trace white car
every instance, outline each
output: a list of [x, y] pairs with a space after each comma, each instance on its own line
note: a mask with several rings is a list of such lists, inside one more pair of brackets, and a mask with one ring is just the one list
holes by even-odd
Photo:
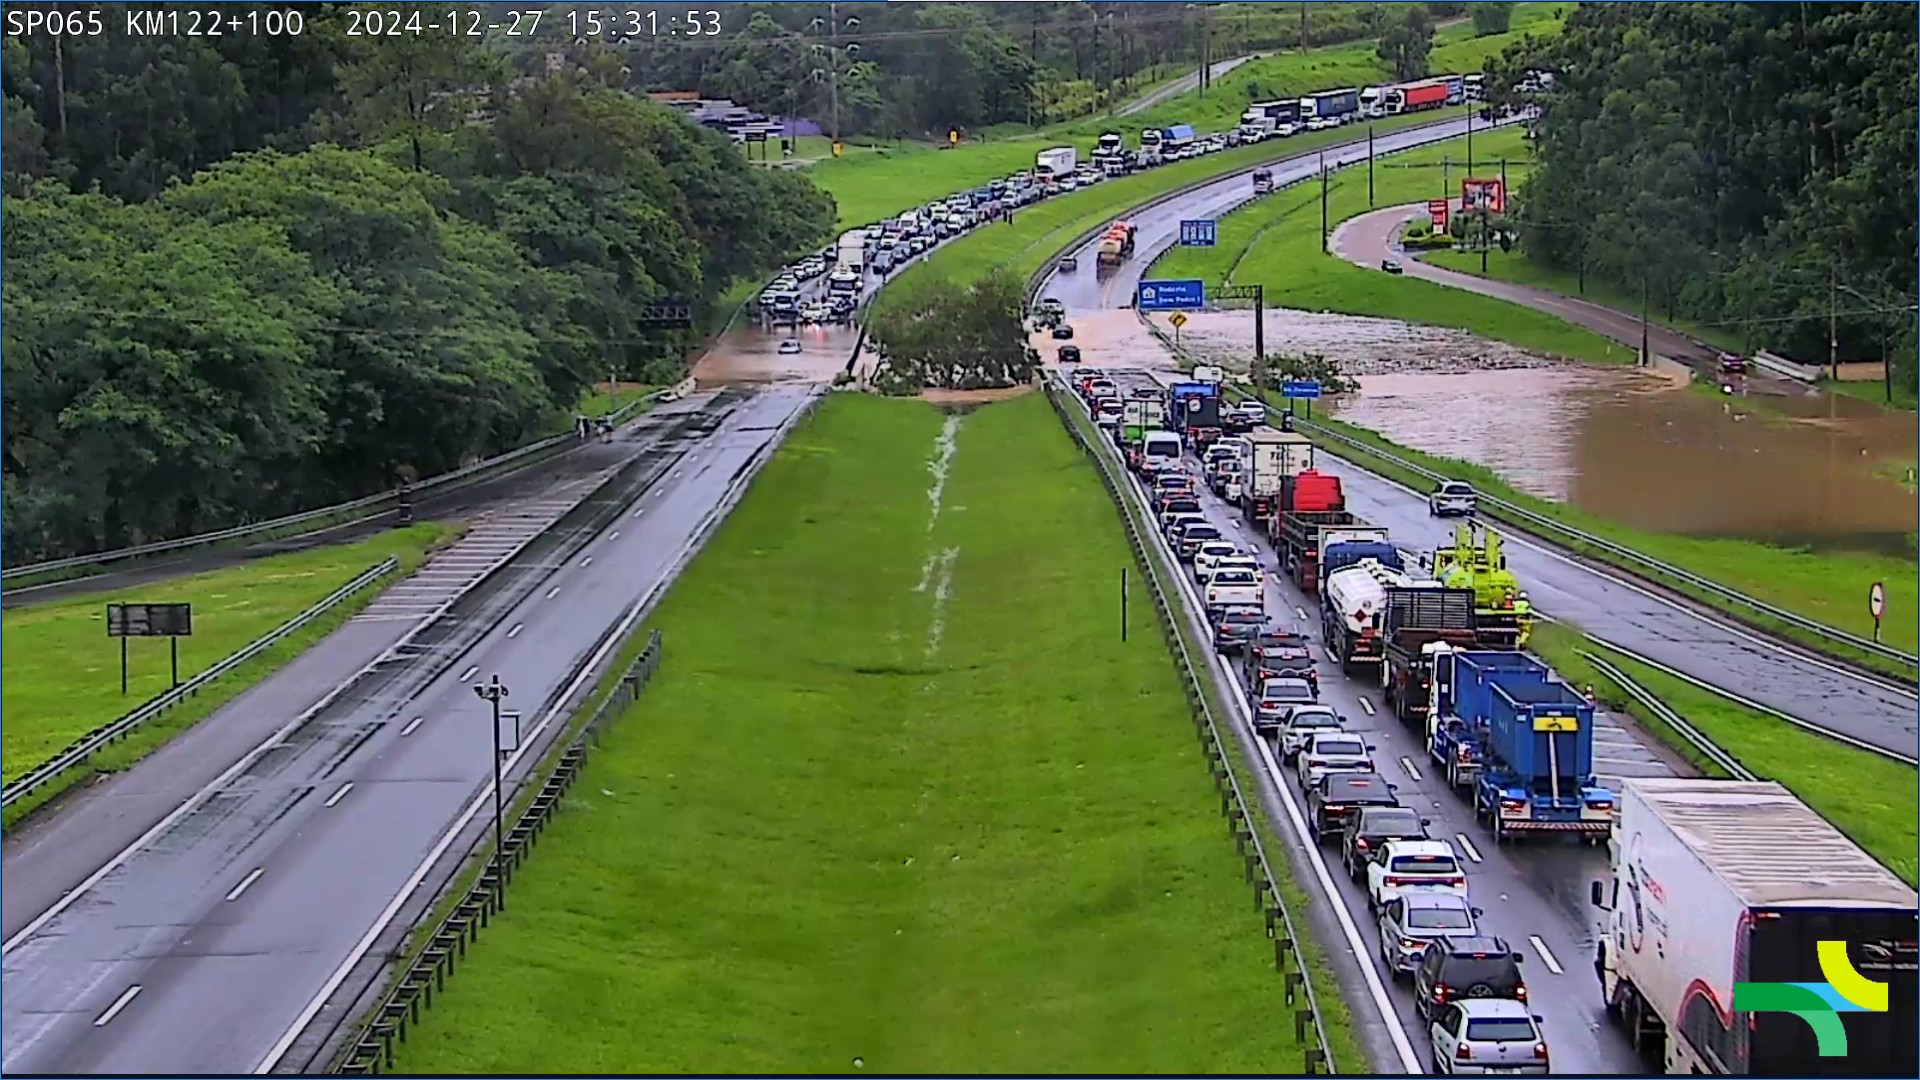
[[1433, 1072], [1451, 1074], [1547, 1075], [1551, 1072], [1549, 1050], [1542, 1031], [1542, 1018], [1530, 1013], [1527, 1003], [1503, 998], [1473, 998], [1456, 1000], [1439, 1009], [1429, 1026]]
[[1204, 586], [1205, 606], [1209, 609], [1231, 606], [1264, 607], [1264, 589], [1259, 573], [1238, 568], [1228, 567], [1215, 569]]
[[1377, 912], [1380, 906], [1393, 896], [1414, 891], [1447, 891], [1466, 899], [1468, 892], [1467, 879], [1450, 841], [1431, 839], [1390, 841], [1367, 863], [1366, 874], [1369, 909]]
[[780, 342], [777, 350], [780, 355], [790, 355], [802, 353], [802, 347], [800, 342], [796, 339], [786, 339]]
[[1200, 585], [1211, 584], [1212, 578], [1223, 572], [1243, 572], [1249, 574], [1258, 581], [1264, 583], [1265, 575], [1256, 559], [1250, 555], [1238, 554], [1233, 556], [1216, 560], [1204, 577], [1200, 578]]
[[1236, 545], [1227, 541], [1213, 541], [1202, 545], [1196, 553], [1194, 561], [1194, 571], [1197, 580], [1204, 582], [1216, 560], [1232, 558], [1243, 554]]
[[1342, 733], [1344, 730], [1339, 716], [1329, 705], [1299, 705], [1279, 727], [1277, 737], [1281, 757], [1284, 762], [1293, 762], [1309, 739], [1316, 735]]
[[1477, 493], [1469, 484], [1459, 481], [1443, 481], [1428, 497], [1430, 513], [1434, 517], [1453, 516], [1471, 516], [1477, 512]]
[[831, 316], [831, 310], [827, 303], [817, 301], [806, 304], [802, 309], [800, 313], [803, 320], [810, 323], [819, 323], [827, 321]]
[[1361, 736], [1344, 732], [1316, 734], [1307, 740], [1296, 759], [1297, 777], [1302, 790], [1310, 790], [1325, 773], [1336, 771], [1375, 771], [1372, 755], [1373, 747], [1365, 743]]
[[1246, 399], [1237, 404], [1234, 409], [1235, 414], [1244, 421], [1257, 425], [1264, 423], [1268, 416], [1266, 405], [1256, 400]]

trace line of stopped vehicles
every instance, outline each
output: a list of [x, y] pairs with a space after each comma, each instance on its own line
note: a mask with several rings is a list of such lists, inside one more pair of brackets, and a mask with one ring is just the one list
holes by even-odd
[[[1593, 962], [1607, 1014], [1651, 1067], [1669, 1072], [1915, 1075], [1916, 892], [1777, 782], [1684, 778], [1624, 778], [1614, 791], [1594, 775], [1594, 704], [1525, 650], [1534, 620], [1524, 592], [1502, 557], [1499, 535], [1472, 522], [1477, 496], [1465, 484], [1444, 483], [1427, 497], [1433, 515], [1461, 515], [1451, 546], [1416, 555], [1347, 510], [1339, 477], [1315, 470], [1315, 446], [1303, 435], [1269, 426], [1263, 403], [1226, 400], [1223, 371], [1205, 366], [1164, 388], [1075, 364], [1065, 376], [1134, 475], [1169, 549], [1193, 578], [1215, 649], [1243, 682], [1255, 735], [1266, 740], [1303, 794], [1307, 830], [1364, 893], [1381, 969], [1408, 983], [1436, 1073], [1550, 1073], [1548, 1034], [1530, 1004], [1520, 956], [1474, 906], [1461, 853], [1400, 797], [1375, 762], [1375, 746], [1322, 697], [1313, 641], [1269, 616], [1262, 560], [1201, 512], [1201, 486], [1235, 509], [1277, 552], [1279, 574], [1317, 603], [1323, 656], [1344, 675], [1379, 690], [1388, 710], [1425, 745], [1434, 779], [1456, 793], [1498, 845], [1553, 838], [1607, 846], [1610, 880], [1591, 882], [1589, 900], [1600, 913]], [[1889, 986], [1891, 1012], [1848, 1015], [1849, 1057], [1821, 1057], [1813, 1028], [1793, 1014], [1734, 1014], [1735, 982], [1826, 982], [1819, 941], [1844, 941], [1856, 972]]]

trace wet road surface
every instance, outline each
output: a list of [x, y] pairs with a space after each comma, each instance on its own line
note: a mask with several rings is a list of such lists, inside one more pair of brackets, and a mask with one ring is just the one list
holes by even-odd
[[[195, 803], [101, 863], [98, 849], [72, 850], [49, 834], [9, 850], [5, 887], [4, 995], [0, 995], [0, 1061], [9, 1072], [247, 1072], [284, 1045], [367, 950], [438, 854], [454, 851], [446, 831], [489, 785], [489, 716], [469, 685], [498, 672], [511, 687], [529, 737], [577, 688], [609, 629], [659, 593], [716, 506], [806, 402], [810, 389], [773, 387], [749, 396], [734, 392], [688, 400], [691, 430], [643, 446], [612, 481], [493, 582], [471, 594], [335, 699], [299, 721], [294, 712], [398, 622], [351, 626], [222, 713], [255, 712], [248, 720], [213, 717], [197, 727], [232, 752], [261, 731], [290, 730], [263, 752], [242, 758]], [[148, 787], [137, 803], [154, 812], [182, 793], [147, 769], [134, 771]], [[52, 824], [77, 830], [84, 816], [69, 812]], [[184, 758], [192, 733], [166, 750]], [[511, 781], [541, 752], [534, 742]], [[49, 901], [60, 882], [77, 879], [79, 885]]]
[[[1556, 1073], [1617, 1075], [1646, 1072], [1623, 1036], [1606, 1022], [1591, 962], [1597, 919], [1588, 904], [1587, 883], [1607, 876], [1606, 849], [1561, 838], [1497, 845], [1463, 802], [1429, 769], [1422, 737], [1385, 711], [1379, 686], [1341, 675], [1324, 653], [1317, 606], [1278, 574], [1277, 558], [1260, 533], [1201, 485], [1203, 511], [1233, 541], [1257, 552], [1268, 576], [1266, 607], [1275, 624], [1304, 634], [1315, 644], [1321, 677], [1321, 697], [1375, 748], [1374, 757], [1401, 802], [1427, 817], [1431, 836], [1451, 841], [1466, 870], [1472, 903], [1483, 910], [1482, 927], [1525, 956], [1522, 968], [1534, 1011], [1543, 1017]], [[1328, 872], [1321, 880], [1303, 833], [1289, 827], [1306, 804], [1292, 772], [1252, 734], [1244, 701], [1232, 691], [1243, 679], [1238, 666], [1215, 657], [1212, 673], [1234, 714], [1234, 729], [1260, 782], [1260, 795], [1279, 834], [1289, 842], [1292, 869], [1314, 900], [1311, 910], [1320, 941], [1342, 979], [1346, 997], [1382, 1071], [1400, 1071], [1401, 1059], [1373, 1001], [1380, 1001], [1414, 1053], [1413, 1072], [1426, 1068], [1428, 1039], [1404, 980], [1396, 983], [1379, 963], [1379, 935], [1362, 888], [1349, 879], [1334, 845], [1319, 850]], [[1597, 771], [1611, 784], [1626, 776], [1673, 776], [1679, 763], [1604, 712], [1596, 720]], [[1188, 592], [1186, 613], [1200, 633], [1198, 596]], [[1384, 994], [1374, 997], [1361, 966], [1372, 966]], [[1149, 376], [1129, 373], [1117, 376], [1123, 392]], [[1338, 906], [1355, 929], [1351, 937], [1329, 904]]]

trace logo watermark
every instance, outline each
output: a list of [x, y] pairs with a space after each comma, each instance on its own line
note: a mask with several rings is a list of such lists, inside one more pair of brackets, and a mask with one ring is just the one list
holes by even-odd
[[1846, 941], [1820, 941], [1817, 945], [1817, 958], [1826, 982], [1782, 983], [1741, 982], [1735, 984], [1733, 1007], [1736, 1012], [1785, 1012], [1800, 1016], [1815, 1033], [1819, 1057], [1845, 1057], [1848, 1052], [1847, 1034], [1840, 1014], [1848, 1012], [1887, 1012], [1889, 1007], [1888, 984], [1870, 980], [1856, 970], [1850, 960]]

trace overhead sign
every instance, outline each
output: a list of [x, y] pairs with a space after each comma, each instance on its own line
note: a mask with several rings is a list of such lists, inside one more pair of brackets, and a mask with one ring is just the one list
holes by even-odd
[[1427, 206], [1433, 231], [1443, 233], [1447, 231], [1449, 216], [1449, 202], [1445, 199], [1428, 200]]
[[1195, 309], [1204, 306], [1204, 283], [1198, 279], [1143, 280], [1138, 287], [1136, 304], [1137, 310], [1148, 311]]
[[1313, 400], [1321, 397], [1321, 384], [1316, 380], [1307, 379], [1305, 380], [1286, 380], [1282, 382], [1281, 391], [1283, 398]]
[[185, 603], [121, 603], [107, 605], [107, 631], [110, 638], [163, 636], [168, 637], [192, 636], [191, 604]]
[[1180, 246], [1203, 247], [1215, 247], [1217, 242], [1217, 222], [1213, 219], [1189, 219], [1180, 221], [1179, 230], [1179, 242]]
[[659, 303], [639, 305], [635, 322], [641, 327], [651, 329], [680, 329], [691, 328], [694, 324], [692, 306], [680, 298], [668, 298]]
[[1463, 179], [1461, 200], [1463, 212], [1472, 213], [1484, 212], [1497, 215], [1505, 213], [1504, 182], [1498, 178], [1483, 179]]
[[1885, 593], [1884, 584], [1875, 581], [1870, 588], [1869, 597], [1869, 610], [1872, 617], [1877, 620], [1883, 617], [1885, 606]]
[[1174, 328], [1178, 329], [1184, 326], [1188, 320], [1187, 316], [1183, 312], [1176, 311], [1170, 316], [1169, 321]]

